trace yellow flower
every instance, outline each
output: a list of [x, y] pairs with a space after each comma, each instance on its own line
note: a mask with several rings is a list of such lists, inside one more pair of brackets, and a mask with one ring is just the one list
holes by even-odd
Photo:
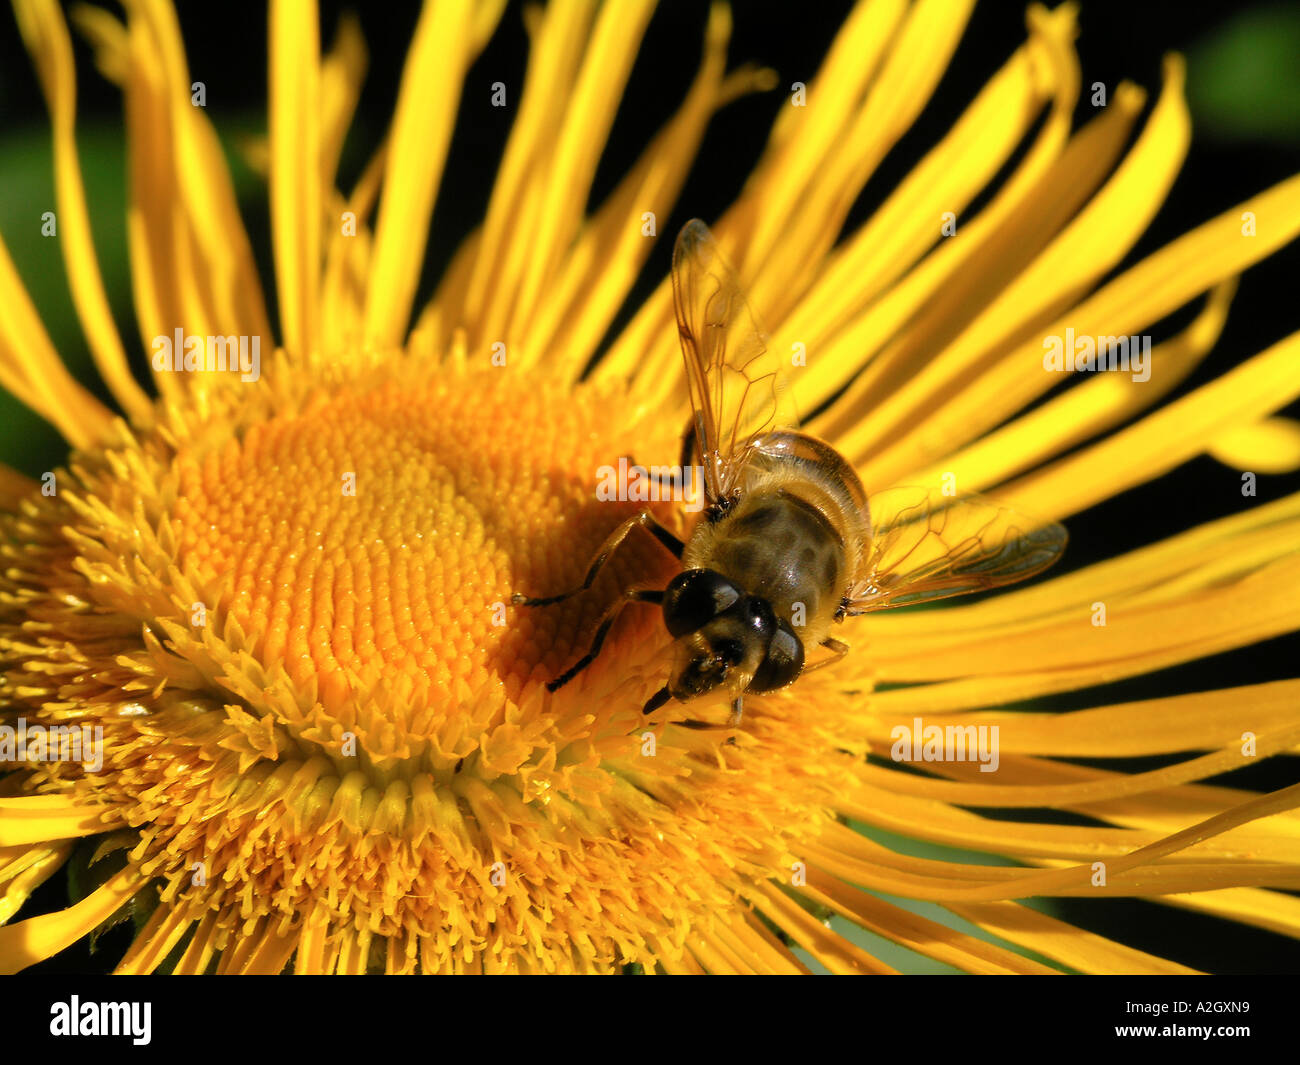
[[[824, 919], [831, 914], [967, 971], [1050, 972], [1013, 945], [1070, 970], [1171, 972], [1182, 968], [1015, 902], [1031, 896], [1136, 896], [1300, 935], [1300, 784], [1267, 795], [1196, 782], [1300, 745], [1296, 680], [1061, 713], [1015, 710], [1020, 701], [1136, 676], [1300, 627], [1300, 496], [1249, 509], [1144, 549], [970, 606], [871, 615], [844, 626], [855, 653], [782, 692], [750, 698], [737, 740], [640, 715], [663, 676], [668, 639], [654, 610], [630, 607], [594, 666], [554, 695], [544, 685], [584, 652], [595, 617], [629, 581], [661, 588], [676, 570], [657, 543], [632, 538], [590, 593], [545, 611], [506, 609], [510, 591], [572, 587], [603, 537], [637, 506], [594, 502], [592, 471], [625, 455], [672, 462], [688, 405], [666, 279], [610, 344], [603, 342], [677, 197], [711, 115], [738, 95], [773, 85], [768, 71], [726, 68], [729, 11], [712, 8], [699, 74], [675, 114], [593, 215], [585, 200], [653, 5], [558, 1], [527, 15], [532, 49], [516, 117], [485, 216], [422, 309], [414, 297], [466, 70], [494, 31], [502, 3], [437, 2], [419, 17], [386, 144], [348, 195], [335, 190], [336, 168], [367, 60], [354, 23], [320, 56], [314, 3], [286, 0], [271, 5], [268, 170], [280, 332], [275, 340], [218, 142], [192, 91], [175, 15], [163, 0], [128, 0], [125, 24], [98, 8], [74, 11], [105, 75], [123, 87], [130, 143], [129, 248], [142, 351], [119, 339], [95, 262], [74, 139], [75, 89], [68, 31], [53, 0], [15, 0], [53, 120], [60, 245], [91, 354], [125, 417], [117, 417], [66, 373], [4, 249], [0, 250], [0, 383], [63, 431], [73, 455], [45, 486], [5, 471], [0, 617], [0, 720], [11, 738], [90, 736], [80, 756], [24, 761], [0, 779], [0, 921], [72, 858], [92, 886], [75, 905], [0, 927], [0, 970], [47, 959], [132, 905], [143, 923], [118, 971], [322, 972], [707, 970], [715, 972], [890, 971]], [[1178, 59], [1127, 152], [1145, 97], [1127, 83], [1082, 130], [1069, 129], [1080, 84], [1073, 7], [1028, 10], [1029, 37], [868, 223], [840, 236], [858, 191], [929, 99], [970, 14], [960, 0], [859, 3], [798, 106], [785, 107], [739, 200], [714, 226], [779, 349], [813, 352], [793, 384], [810, 428], [851, 458], [869, 489], [943, 479], [1059, 520], [1207, 451], [1249, 470], [1296, 469], [1300, 432], [1273, 414], [1300, 395], [1300, 333], [1155, 410], [1218, 339], [1237, 274], [1300, 232], [1300, 178], [1257, 194], [1103, 284], [1162, 203], [1189, 141]], [[1044, 336], [1131, 334], [1204, 296], [1194, 321], [1152, 352], [1152, 377], [1093, 373], [1024, 413], [1063, 377], [1043, 372]], [[997, 777], [967, 760], [892, 764], [893, 736], [920, 716], [927, 725], [1000, 726]], [[1015, 859], [1017, 867], [913, 858], [872, 841], [849, 822]], [[245, 338], [241, 370], [176, 370], [187, 337]], [[876, 893], [935, 901], [1011, 946], [994, 944], [905, 911]], [[1160, 769], [1132, 774], [1060, 761], [1200, 752]], [[1099, 827], [980, 817], [983, 808], [1051, 808], [1092, 818]], [[942, 214], [960, 215], [1016, 159], [982, 207], [945, 239]], [[137, 386], [128, 365], [149, 359], [158, 398]], [[691, 516], [665, 503], [658, 514], [684, 534]]]

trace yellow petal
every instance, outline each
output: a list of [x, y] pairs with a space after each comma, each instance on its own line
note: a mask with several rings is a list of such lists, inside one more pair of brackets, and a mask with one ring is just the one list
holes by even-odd
[[207, 972], [212, 958], [216, 953], [218, 936], [224, 934], [218, 922], [218, 914], [214, 911], [208, 913], [200, 922], [189, 944], [173, 971], [174, 975], [199, 975]]
[[[1039, 695], [1107, 683], [1276, 636], [1300, 627], [1300, 608], [1295, 591], [1300, 584], [1300, 558], [1276, 562], [1220, 587], [1184, 594], [1173, 602], [1082, 600], [1057, 619], [1020, 625], [998, 638], [987, 630], [947, 640], [941, 654], [914, 653], [881, 661], [881, 671], [899, 680], [920, 681], [945, 676], [963, 679], [878, 692], [871, 697], [876, 709], [893, 713], [928, 712], [1019, 701]], [[1107, 602], [1106, 625], [1091, 625], [1093, 602]]]
[[808, 885], [804, 892], [811, 900], [829, 907], [868, 931], [963, 971], [978, 974], [1051, 974], [1054, 970], [1013, 952], [919, 916], [849, 886], [817, 869], [808, 869]]
[[482, 42], [482, 19], [487, 12], [499, 15], [501, 4], [496, 2], [476, 7], [466, 0], [424, 4], [404, 70], [388, 148], [383, 197], [379, 210], [365, 312], [367, 334], [377, 346], [400, 344], [404, 338], [425, 250], [434, 197], [442, 175], [466, 71]]
[[1195, 971], [1173, 962], [1125, 946], [1115, 941], [1069, 925], [1038, 911], [1010, 901], [966, 905], [948, 904], [948, 909], [1002, 937], [1085, 973], [1100, 974], [1189, 974]]
[[[1040, 325], [1044, 326], [1123, 258], [1161, 205], [1185, 154], [1189, 134], [1181, 65], [1172, 59], [1166, 63], [1166, 84], [1145, 128], [1112, 177], [1053, 241], [921, 371], [908, 381], [861, 425], [848, 431], [840, 442], [846, 453], [864, 465], [868, 483], [891, 484], [905, 471], [930, 458], [932, 450], [961, 443], [998, 421], [992, 411], [1007, 408], [1005, 378], [1025, 376], [1024, 366], [1031, 354], [1039, 371], [1013, 395], [1038, 395], [1056, 381], [1041, 369], [1041, 346], [1036, 340], [1006, 353], [1009, 341]], [[980, 406], [968, 411], [972, 397], [994, 391], [996, 407]], [[1119, 332], [1117, 327], [1095, 331]]]
[[765, 883], [756, 887], [753, 899], [765, 915], [794, 939], [834, 974], [874, 974], [894, 973], [893, 969], [876, 959], [821, 923], [773, 884]]
[[73, 447], [84, 448], [108, 436], [111, 413], [70, 375], [56, 351], [15, 269], [5, 244], [0, 239], [0, 304], [6, 311], [0, 318], [0, 384], [32, 410], [51, 423]]
[[530, 48], [523, 89], [519, 101], [519, 116], [513, 125], [494, 183], [477, 255], [465, 286], [461, 321], [450, 325], [464, 324], [473, 346], [503, 340], [508, 304], [516, 292], [521, 262], [515, 237], [519, 227], [532, 220], [529, 190], [533, 177], [550, 159], [564, 116], [564, 108], [554, 102], [567, 100], [569, 88], [575, 83], [596, 8], [590, 0], [567, 0], [549, 5], [529, 24]]
[[128, 866], [117, 873], [81, 902], [61, 911], [28, 919], [0, 928], [0, 974], [12, 974], [49, 957], [70, 946], [109, 918], [144, 885], [145, 880], [136, 869]]
[[[129, 152], [128, 234], [136, 310], [146, 348], [152, 348], [155, 336], [172, 337], [178, 327], [189, 336], [258, 335], [269, 350], [272, 346], [260, 284], [219, 141], [202, 110], [191, 102], [191, 83], [174, 9], [164, 0], [133, 0], [128, 6], [126, 103]], [[185, 374], [155, 372], [154, 380], [163, 395], [178, 399], [187, 389], [201, 393], [213, 387], [227, 387], [235, 374], [206, 372]], [[97, 39], [109, 48], [121, 43], [118, 36], [103, 33]]]
[[95, 834], [107, 831], [110, 826], [102, 818], [103, 810], [78, 803], [68, 797], [50, 795], [12, 798], [0, 798], [0, 848]]
[[19, 853], [10, 860], [0, 862], [0, 925], [5, 924], [16, 915], [36, 888], [63, 867], [73, 848], [73, 840], [55, 842], [45, 846], [30, 848], [23, 847], [11, 848]]
[[321, 107], [321, 150], [320, 189], [327, 191], [333, 187], [344, 140], [358, 100], [368, 61], [367, 51], [356, 16], [348, 11], [340, 18], [333, 45], [321, 65], [319, 78]]
[[62, 14], [54, 0], [19, 0], [15, 8], [23, 38], [36, 63], [53, 125], [56, 185], [61, 245], [73, 299], [88, 344], [98, 368], [115, 399], [132, 418], [145, 419], [152, 405], [133, 377], [109, 307], [99, 270], [88, 216], [75, 137], [76, 83], [71, 46]]
[[1300, 938], [1300, 899], [1276, 892], [1252, 888], [1231, 888], [1222, 890], [1167, 897], [1159, 900], [1165, 904], [1212, 915], [1272, 931], [1295, 938]]
[[[846, 816], [887, 831], [948, 846], [1006, 856], [1032, 862], [1038, 859], [1065, 859], [1075, 863], [1117, 857], [1160, 840], [1172, 830], [1170, 825], [1140, 828], [1046, 824], [987, 818], [937, 800], [897, 794], [891, 789], [862, 784], [837, 796], [836, 809]], [[1296, 853], [1295, 833], [1274, 832], [1266, 822], [1246, 825], [1194, 844], [1168, 860], [1190, 861], [1260, 859], [1284, 862]], [[1147, 796], [1138, 799], [1114, 800], [1108, 805], [1142, 802]], [[1067, 805], [1067, 809], [1088, 809], [1088, 804]], [[1092, 808], [1099, 811], [1107, 804], [1092, 804]], [[1104, 811], [1093, 815], [1104, 819]]]
[[138, 975], [153, 973], [193, 924], [196, 918], [185, 905], [173, 906], [161, 903], [155, 909], [149, 920], [136, 936], [126, 954], [114, 971], [115, 975]]
[[1208, 443], [1229, 428], [1270, 414], [1300, 396], [1300, 375], [1295, 372], [1296, 359], [1300, 357], [1300, 331], [1188, 395], [1078, 453], [1057, 461], [998, 490], [1000, 499], [1027, 512], [1051, 518], [1062, 518], [1160, 475], [1205, 451]]
[[1228, 307], [1236, 286], [1235, 278], [1216, 286], [1195, 320], [1176, 337], [1155, 347], [1149, 354], [1150, 380], [1135, 381], [1130, 373], [1098, 373], [939, 463], [909, 476], [917, 484], [940, 484], [944, 475], [950, 473], [961, 492], [982, 492], [1016, 474], [1028, 470], [1093, 436], [1113, 428], [1166, 396], [1195, 369], [1217, 341], [1226, 322]]
[[1225, 464], [1240, 470], [1269, 474], [1292, 472], [1300, 467], [1300, 423], [1293, 419], [1280, 417], [1271, 417], [1231, 428], [1215, 436], [1207, 447], [1207, 453]]
[[291, 355], [305, 361], [318, 349], [322, 204], [321, 85], [317, 8], [313, 0], [274, 0], [270, 10], [270, 193], [272, 230], [284, 346]]
[[[577, 235], [521, 343], [523, 358], [535, 360], [544, 355], [551, 373], [574, 380], [582, 373], [638, 276], [654, 242], [646, 235], [644, 218], [650, 214], [658, 225], [668, 218], [708, 122], [716, 110], [740, 94], [770, 86], [769, 71], [741, 70], [724, 78], [731, 23], [729, 9], [717, 3], [711, 8], [705, 41], [704, 60], [686, 99], [668, 124], [652, 140], [628, 174]], [[457, 277], [454, 268], [443, 282], [450, 290], [438, 299], [454, 302]], [[606, 358], [601, 361], [605, 373], [612, 370]]]
[[505, 320], [504, 338], [524, 337], [550, 277], [582, 225], [586, 201], [597, 166], [654, 5], [652, 0], [625, 0], [616, 7], [606, 6], [598, 12], [589, 47], [570, 93], [566, 113], [541, 181], [534, 182], [535, 195], [528, 201], [528, 213], [517, 222], [529, 236], [516, 291]]

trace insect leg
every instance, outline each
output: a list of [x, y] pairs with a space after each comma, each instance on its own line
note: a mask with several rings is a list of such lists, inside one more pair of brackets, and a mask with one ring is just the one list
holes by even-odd
[[827, 648], [834, 653], [830, 656], [810, 665], [805, 665], [802, 672], [806, 673], [823, 667], [839, 660], [845, 656], [851, 648], [848, 644], [833, 637], [828, 637], [818, 645]]
[[652, 695], [647, 701], [643, 708], [643, 714], [648, 715], [652, 713], [667, 703], [671, 698], [671, 694], [668, 687], [664, 686]]
[[643, 510], [620, 524], [603, 543], [589, 568], [583, 583], [578, 587], [561, 594], [543, 597], [531, 597], [515, 592], [511, 597], [512, 605], [543, 606], [560, 602], [590, 588], [613, 552], [635, 527], [647, 528], [675, 557], [681, 558], [685, 544], [657, 520], [649, 510]]
[[[675, 492], [681, 491], [685, 488], [683, 484], [684, 476], [680, 471], [676, 474], [668, 474], [666, 478], [662, 472], [655, 472], [655, 468], [637, 467], [647, 479], [662, 490], [666, 483]], [[631, 456], [625, 456], [630, 466], [637, 466]], [[657, 497], [652, 495], [652, 498], [665, 498], [661, 495]]]
[[662, 603], [664, 591], [641, 589], [627, 589], [605, 612], [596, 630], [588, 652], [565, 672], [548, 683], [546, 688], [553, 693], [565, 685], [597, 658], [607, 635], [623, 606], [634, 601], [654, 603]]
[[684, 727], [699, 730], [716, 730], [733, 729], [739, 726], [743, 715], [743, 694], [733, 699], [729, 718], [727, 724], [718, 724], [689, 719], [674, 723]]
[[687, 428], [683, 435], [682, 442], [682, 448], [679, 465], [683, 472], [693, 464], [696, 452], [697, 428], [695, 418], [693, 417], [689, 420]]

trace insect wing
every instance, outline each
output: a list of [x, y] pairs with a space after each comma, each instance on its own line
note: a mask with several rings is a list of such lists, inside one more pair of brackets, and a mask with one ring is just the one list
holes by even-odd
[[1034, 576], [1049, 567], [1062, 554], [1068, 535], [1060, 524], [1036, 522], [993, 501], [975, 495], [948, 497], [924, 488], [896, 488], [869, 497], [874, 530], [862, 576], [850, 593], [845, 613], [852, 615], [931, 601], [1007, 585]]
[[675, 309], [693, 410], [696, 455], [704, 467], [705, 493], [712, 504], [734, 495], [755, 439], [767, 431], [798, 426], [781, 362], [767, 350], [767, 339], [749, 307], [738, 282], [705, 224], [697, 219], [687, 223], [676, 240], [672, 271]]

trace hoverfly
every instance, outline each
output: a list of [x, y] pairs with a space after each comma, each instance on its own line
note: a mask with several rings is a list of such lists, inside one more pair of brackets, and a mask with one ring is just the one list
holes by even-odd
[[[628, 588], [601, 619], [587, 654], [547, 686], [556, 691], [594, 661], [621, 607], [632, 601], [658, 604], [675, 645], [669, 679], [643, 706], [647, 715], [667, 703], [725, 694], [731, 700], [730, 728], [741, 722], [744, 694], [773, 692], [849, 652], [849, 645], [831, 635], [832, 626], [848, 617], [1002, 586], [1039, 574], [1061, 556], [1067, 536], [1060, 524], [1032, 524], [1008, 509], [976, 496], [950, 497], [922, 488], [893, 489], [868, 497], [853, 467], [828, 444], [798, 430], [782, 362], [767, 350], [766, 339], [706, 225], [692, 219], [676, 238], [672, 268], [674, 303], [693, 412], [683, 437], [682, 467], [702, 464], [705, 505], [685, 543], [646, 510], [620, 523], [598, 550], [579, 589], [541, 599], [514, 594], [512, 602], [536, 607], [558, 602], [590, 587], [614, 550], [637, 526], [646, 529], [681, 561], [683, 569], [664, 590]], [[829, 654], [807, 665], [806, 652], [819, 646]], [[688, 720], [691, 727], [719, 727]]]

